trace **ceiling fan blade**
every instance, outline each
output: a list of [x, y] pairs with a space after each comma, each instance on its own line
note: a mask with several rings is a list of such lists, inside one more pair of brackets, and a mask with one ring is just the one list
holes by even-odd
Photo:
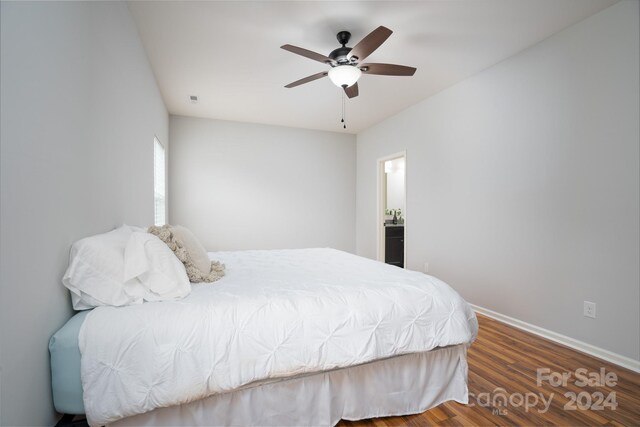
[[285, 88], [291, 88], [310, 82], [324, 77], [328, 75], [328, 73], [326, 72], [321, 72], [304, 78], [293, 82], [285, 86]]
[[322, 63], [332, 63], [333, 61], [331, 58], [309, 50], [288, 44], [284, 44], [281, 48], [288, 51], [305, 57]]
[[352, 86], [344, 88], [344, 91], [349, 98], [353, 98], [359, 95], [359, 91], [357, 82], [352, 85]]
[[368, 64], [364, 64], [359, 67], [363, 73], [368, 74], [378, 75], [401, 76], [412, 76], [416, 72], [416, 68], [407, 66], [393, 64], [372, 63]]
[[364, 60], [368, 56], [387, 40], [388, 37], [392, 34], [391, 30], [383, 26], [380, 26], [369, 34], [356, 45], [349, 53], [349, 59], [356, 57], [360, 61]]

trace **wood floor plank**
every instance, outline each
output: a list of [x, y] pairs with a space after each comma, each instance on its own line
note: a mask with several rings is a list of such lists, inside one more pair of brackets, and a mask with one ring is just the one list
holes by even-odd
[[[480, 328], [478, 337], [468, 351], [470, 401], [475, 405], [465, 405], [454, 402], [447, 402], [418, 415], [349, 422], [341, 421], [339, 426], [456, 426], [510, 426], [514, 425], [533, 426], [543, 425], [548, 426], [640, 426], [640, 374], [620, 367], [478, 314]], [[538, 396], [538, 405], [526, 408], [522, 405], [512, 405], [509, 400], [506, 406], [495, 407], [478, 404], [477, 396], [484, 392], [493, 397], [499, 387], [504, 389], [507, 396]], [[595, 384], [581, 385], [574, 374], [578, 368], [586, 368], [586, 374], [599, 373], [601, 368], [618, 376], [614, 386]], [[538, 369], [548, 369], [550, 375], [570, 374], [565, 383], [552, 384], [547, 379], [538, 386]], [[600, 409], [592, 405], [599, 398], [599, 392], [603, 397], [614, 396], [618, 406], [614, 409], [606, 406]], [[540, 398], [550, 403], [547, 411]], [[384, 424], [375, 423], [384, 420]]]

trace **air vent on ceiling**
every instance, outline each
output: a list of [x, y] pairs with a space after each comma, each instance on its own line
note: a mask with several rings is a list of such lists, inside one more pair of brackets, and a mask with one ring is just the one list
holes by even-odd
[[194, 95], [190, 95], [189, 99], [192, 104], [197, 104], [198, 102], [198, 97]]

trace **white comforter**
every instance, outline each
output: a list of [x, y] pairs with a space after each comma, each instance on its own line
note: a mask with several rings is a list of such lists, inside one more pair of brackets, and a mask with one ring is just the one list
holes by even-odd
[[217, 283], [193, 285], [193, 292], [182, 301], [153, 303], [123, 307], [99, 307], [87, 316], [80, 331], [81, 372], [87, 418], [91, 425], [103, 425], [125, 417], [163, 407], [189, 402], [217, 393], [233, 390], [252, 382], [344, 367], [405, 353], [428, 351], [436, 347], [472, 342], [477, 333], [477, 323], [474, 312], [454, 290], [438, 279], [330, 249], [225, 252], [211, 253], [211, 257], [226, 264], [226, 276]]

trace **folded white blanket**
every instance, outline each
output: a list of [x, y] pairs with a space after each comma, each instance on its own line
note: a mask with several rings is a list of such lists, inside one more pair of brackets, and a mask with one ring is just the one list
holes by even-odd
[[472, 342], [477, 333], [477, 320], [469, 305], [450, 287], [436, 278], [330, 249], [307, 249], [303, 250], [216, 252], [214, 257], [227, 265], [227, 275], [216, 284], [193, 285], [193, 292], [182, 301], [153, 303], [124, 307], [99, 307], [87, 316], [80, 332], [81, 368], [85, 407], [90, 425], [100, 425], [160, 407], [177, 405], [238, 388], [254, 381], [333, 369], [406, 353], [427, 351], [439, 347]]

